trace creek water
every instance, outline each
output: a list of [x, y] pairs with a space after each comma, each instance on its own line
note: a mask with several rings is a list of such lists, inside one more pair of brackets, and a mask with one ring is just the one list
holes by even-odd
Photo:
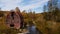
[[33, 26], [29, 26], [26, 28], [30, 31], [29, 32], [28, 34], [41, 34], [43, 33], [39, 31], [39, 29], [38, 31], [34, 25]]

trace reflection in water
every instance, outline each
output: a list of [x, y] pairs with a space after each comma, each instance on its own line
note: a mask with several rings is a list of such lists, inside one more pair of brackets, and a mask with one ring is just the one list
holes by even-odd
[[28, 26], [27, 29], [28, 29], [30, 33], [28, 34], [41, 34], [39, 32], [34, 25], [32, 26]]

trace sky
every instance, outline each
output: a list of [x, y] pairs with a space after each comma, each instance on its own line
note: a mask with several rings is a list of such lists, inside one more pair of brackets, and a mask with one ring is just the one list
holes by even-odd
[[21, 11], [26, 10], [32, 9], [31, 10], [36, 12], [37, 13], [43, 12], [43, 6], [50, 0], [0, 0], [0, 8], [3, 10], [9, 10], [17, 8], [15, 7], [19, 7], [19, 8]]

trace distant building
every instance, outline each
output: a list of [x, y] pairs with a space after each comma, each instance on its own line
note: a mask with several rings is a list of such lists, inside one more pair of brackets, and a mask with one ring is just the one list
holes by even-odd
[[21, 14], [19, 9], [17, 7], [16, 9], [18, 10], [13, 11], [15, 10], [12, 10], [7, 14], [6, 19], [6, 23], [7, 27], [12, 28], [18, 29], [23, 27], [23, 18], [22, 14]]

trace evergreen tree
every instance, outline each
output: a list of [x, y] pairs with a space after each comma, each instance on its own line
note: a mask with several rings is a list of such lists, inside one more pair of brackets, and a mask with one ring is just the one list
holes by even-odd
[[56, 12], [58, 12], [54, 10], [58, 10], [55, 8], [58, 8], [57, 5], [58, 0], [49, 0], [47, 5], [48, 7], [48, 15], [47, 13], [48, 17], [47, 18], [51, 20], [55, 20], [56, 17], [54, 16], [56, 16], [55, 13]]

